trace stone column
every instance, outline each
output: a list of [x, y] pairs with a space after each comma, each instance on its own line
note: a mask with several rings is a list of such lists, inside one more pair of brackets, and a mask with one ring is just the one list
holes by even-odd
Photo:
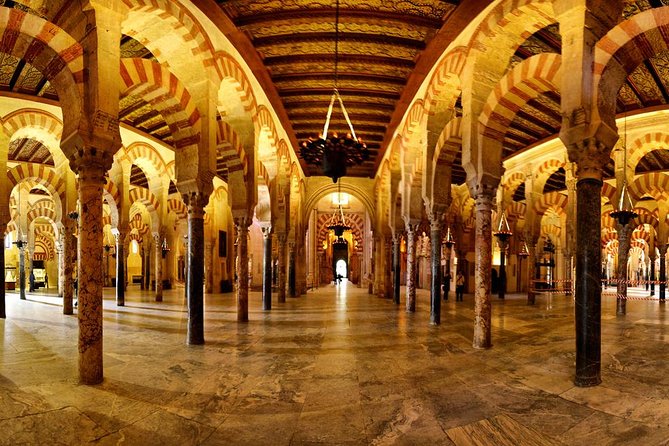
[[431, 303], [430, 324], [435, 325], [440, 325], [441, 303], [441, 285], [442, 281], [441, 260], [441, 237], [443, 223], [440, 217], [433, 217], [430, 222], [431, 263]]
[[650, 258], [650, 295], [653, 296], [655, 295], [656, 267], [655, 268], [656, 263], [656, 255], [654, 252], [649, 256]]
[[499, 280], [498, 287], [499, 285], [498, 298], [501, 299], [505, 299], [506, 285], [506, 250], [509, 244], [508, 240], [499, 239], [500, 257], [500, 269]]
[[292, 298], [297, 296], [296, 284], [295, 257], [295, 242], [291, 240], [288, 244], [288, 276], [289, 294]]
[[0, 272], [1, 276], [0, 285], [0, 318], [5, 319], [6, 317], [6, 310], [5, 287], [5, 249], [4, 244], [6, 225], [4, 224], [0, 224]]
[[278, 278], [278, 303], [285, 303], [286, 299], [286, 248], [287, 238], [285, 233], [277, 233], [278, 245], [278, 267], [279, 271]]
[[204, 261], [203, 257], [204, 245], [204, 209], [207, 199], [201, 192], [194, 192], [185, 196], [188, 209], [188, 249], [187, 287], [186, 294], [188, 305], [188, 318], [187, 345], [199, 345], [204, 344], [204, 295], [203, 291], [204, 285]]
[[536, 252], [536, 243], [533, 238], [528, 244], [528, 250], [529, 252], [527, 270], [528, 271], [527, 278], [527, 305], [534, 305], [536, 300], [535, 286], [536, 286], [535, 282], [536, 271], [537, 273], [536, 264], [537, 259]]
[[26, 283], [25, 278], [25, 257], [26, 249], [24, 245], [26, 243], [19, 239], [19, 243], [23, 243], [22, 244], [19, 249], [19, 284], [20, 300], [26, 300], [25, 287]]
[[63, 279], [63, 314], [69, 315], [73, 315], [73, 302], [75, 273], [75, 265], [77, 244], [77, 240], [74, 235], [75, 221], [66, 216], [64, 224], [63, 248], [63, 253], [64, 263], [62, 271]]
[[564, 288], [565, 295], [570, 296], [571, 294], [572, 273], [571, 262], [571, 254], [568, 250], [564, 250], [563, 253], [565, 273], [564, 276], [564, 284], [563, 288]]
[[57, 277], [58, 295], [63, 298], [63, 291], [65, 280], [65, 274], [64, 270], [65, 266], [64, 237], [65, 227], [61, 226], [60, 230], [59, 239], [59, 243], [57, 244], [58, 264], [58, 273]]
[[415, 237], [418, 224], [412, 224], [406, 223], [407, 241], [407, 265], [406, 272], [407, 276], [406, 281], [406, 312], [415, 312], [416, 303], [415, 300], [416, 297], [415, 278], [416, 246]]
[[382, 235], [378, 234], [374, 239], [374, 260], [375, 264], [374, 285], [374, 293], [380, 298], [385, 298], [384, 281], [384, 267], [383, 263], [384, 259], [384, 246], [383, 239]]
[[205, 243], [204, 252], [204, 273], [205, 277], [204, 282], [204, 289], [205, 293], [213, 293], [213, 253], [212, 249], [213, 245], [210, 241]]
[[141, 274], [140, 286], [140, 290], [144, 290], [146, 289], [145, 284], [145, 280], [148, 273], [147, 270], [146, 255], [145, 248], [145, 244], [143, 243], [139, 245], [139, 252], [142, 263], [140, 272]]
[[649, 281], [651, 280], [650, 275], [650, 260], [648, 256], [646, 256], [645, 261], [646, 266], [645, 283], [645, 290], [649, 292]]
[[660, 303], [665, 303], [666, 278], [666, 260], [667, 244], [661, 244], [658, 246], [660, 257], [660, 273], [659, 282], [660, 280], [659, 289], [659, 297]]
[[400, 237], [398, 234], [394, 234], [392, 239], [393, 245], [393, 301], [396, 305], [400, 305], [400, 274], [401, 270], [400, 265]]
[[384, 298], [388, 299], [392, 298], [392, 260], [393, 256], [392, 245], [392, 237], [384, 237], [385, 245], [384, 268], [384, 287], [385, 293]]
[[162, 242], [164, 235], [161, 238], [161, 234], [154, 234], [154, 252], [155, 274], [155, 302], [163, 302], [163, 285], [162, 281], [163, 271], [162, 273], [163, 267]]
[[85, 384], [96, 384], [101, 382], [103, 378], [103, 278], [103, 231], [102, 224], [103, 186], [105, 182], [105, 169], [93, 162], [86, 162], [83, 168], [79, 168], [78, 195], [81, 212], [79, 217], [78, 270], [79, 277], [78, 286], [79, 358], [79, 373], [80, 381]]
[[475, 246], [475, 283], [474, 328], [473, 347], [479, 349], [491, 348], [491, 304], [490, 300], [491, 286], [492, 251], [492, 200], [493, 192], [486, 190], [477, 194], [475, 199], [476, 215]]
[[634, 228], [633, 224], [629, 223], [625, 225], [618, 225], [618, 237], [619, 243], [617, 273], [617, 288], [616, 311], [616, 315], [626, 315], [627, 283], [628, 276], [627, 271], [627, 267], [630, 245], [631, 242], [630, 237]]
[[125, 246], [126, 232], [120, 232], [116, 237], [116, 302], [117, 306], [125, 306], [125, 258], [126, 254], [124, 248]]
[[262, 297], [263, 309], [267, 311], [271, 310], [272, 301], [271, 297], [272, 281], [272, 236], [271, 227], [262, 227], [263, 235], [263, 293]]
[[[452, 250], [453, 242], [447, 242], [442, 245], [443, 254], [445, 259], [445, 274], [450, 276], [451, 268], [451, 264]], [[450, 288], [450, 280], [447, 281], [446, 286], [444, 291], [443, 300], [448, 301], [449, 294]]]
[[248, 227], [251, 222], [246, 216], [234, 217], [237, 245], [237, 256], [239, 264], [237, 278], [238, 276], [237, 297], [237, 322], [248, 322], [248, 284], [249, 280], [248, 261]]
[[600, 244], [601, 228], [601, 193], [602, 183], [601, 179], [586, 178], [577, 181], [577, 239], [575, 251], [576, 261], [576, 286], [575, 290], [576, 360], [576, 369], [575, 384], [582, 387], [597, 385], [601, 382], [600, 374], [601, 370], [601, 252]]

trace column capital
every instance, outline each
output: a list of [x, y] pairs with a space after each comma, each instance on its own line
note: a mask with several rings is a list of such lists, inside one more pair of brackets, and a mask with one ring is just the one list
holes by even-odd
[[251, 225], [253, 219], [249, 219], [246, 215], [240, 215], [238, 216], [233, 216], [233, 219], [234, 225], [237, 230], [246, 229]]
[[188, 211], [189, 217], [194, 218], [204, 218], [204, 207], [207, 205], [209, 197], [205, 194], [200, 192], [191, 192], [182, 194], [183, 200], [187, 207]]
[[567, 146], [569, 160], [577, 164], [576, 175], [579, 180], [589, 178], [595, 179], [601, 181], [604, 167], [608, 164], [612, 146], [594, 137], [589, 137], [573, 143]]

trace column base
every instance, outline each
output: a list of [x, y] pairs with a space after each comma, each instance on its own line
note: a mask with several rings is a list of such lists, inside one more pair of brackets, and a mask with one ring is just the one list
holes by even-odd
[[601, 384], [601, 378], [600, 376], [597, 376], [593, 377], [576, 377], [574, 380], [574, 384], [578, 387], [593, 387], [598, 385]]

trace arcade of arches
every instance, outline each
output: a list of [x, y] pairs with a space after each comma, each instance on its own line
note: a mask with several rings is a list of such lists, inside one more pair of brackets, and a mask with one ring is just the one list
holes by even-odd
[[[233, 293], [239, 326], [249, 323], [249, 296], [259, 295], [267, 319], [293, 305], [290, 299], [340, 285], [387, 300], [387, 311], [426, 312], [422, 324], [441, 330], [443, 298], [454, 295], [457, 273], [463, 273], [464, 291], [474, 304], [468, 323], [470, 348], [487, 350], [493, 346], [494, 305], [506, 293], [535, 308], [548, 290], [574, 303], [575, 368], [568, 371], [579, 388], [601, 384], [602, 281], [618, 283], [614, 296], [617, 317], [626, 317], [629, 282], [652, 302], [665, 302], [669, 201], [669, 3], [662, 0], [499, 0], [341, 1], [339, 90], [358, 133], [368, 145], [371, 158], [349, 169], [338, 185], [299, 157], [299, 142], [322, 128], [332, 84], [334, 0], [276, 2], [229, 0], [0, 0], [0, 162], [8, 174], [0, 180], [0, 267], [4, 267], [0, 306], [5, 325], [13, 320], [8, 301], [21, 303], [33, 292], [56, 296], [64, 314], [78, 318], [78, 380], [85, 385], [103, 382], [103, 296], [112, 295], [117, 309], [138, 289], [158, 306], [170, 292], [187, 304], [184, 351], [207, 342], [205, 299], [212, 294]], [[350, 229], [339, 240], [327, 226], [340, 205]], [[505, 218], [512, 234], [506, 242], [493, 236]], [[637, 215], [629, 221], [615, 219], [622, 202]], [[335, 112], [330, 129], [346, 131], [346, 120]]]

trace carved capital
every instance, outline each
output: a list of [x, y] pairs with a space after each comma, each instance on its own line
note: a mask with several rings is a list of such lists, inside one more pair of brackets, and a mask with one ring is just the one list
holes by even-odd
[[183, 200], [187, 207], [188, 211], [189, 218], [200, 218], [200, 219], [204, 217], [204, 208], [208, 202], [208, 196], [199, 192], [191, 192], [182, 195]]
[[568, 146], [568, 152], [570, 161], [576, 163], [577, 167], [576, 172], [578, 179], [593, 178], [601, 181], [604, 167], [608, 164], [610, 157], [611, 147], [604, 143], [594, 138], [587, 138]]

